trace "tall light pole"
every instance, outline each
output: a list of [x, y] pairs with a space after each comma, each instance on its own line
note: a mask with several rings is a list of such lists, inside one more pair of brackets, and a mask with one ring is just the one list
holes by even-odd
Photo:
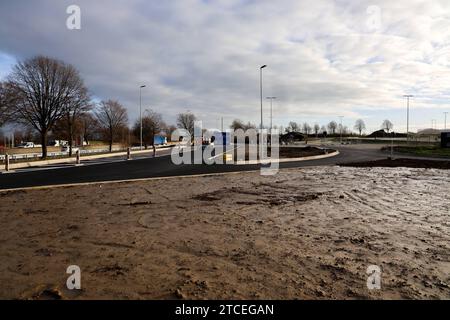
[[261, 112], [261, 117], [260, 128], [262, 132], [263, 126], [263, 89], [262, 74], [262, 70], [268, 66], [266, 65], [262, 65], [260, 68], [260, 94]]
[[339, 116], [340, 120], [340, 142], [342, 145], [342, 131], [343, 127], [342, 122], [343, 116]]
[[407, 98], [407, 134], [406, 132], [407, 136], [407, 143], [409, 140], [409, 112], [410, 102], [410, 98], [415, 97], [412, 95], [404, 95], [405, 98]]
[[278, 98], [276, 97], [268, 97], [265, 99], [269, 99], [270, 101], [270, 132], [272, 131], [272, 127], [273, 111], [273, 100]]
[[147, 86], [145, 85], [141, 85], [139, 89], [140, 101], [140, 110], [139, 108], [140, 116], [140, 150], [142, 150], [143, 146], [143, 133], [142, 116], [142, 93], [141, 95], [142, 88], [144, 88]]
[[444, 112], [445, 119], [444, 120], [444, 130], [448, 129], [447, 128], [446, 124], [447, 126], [447, 116], [448, 112]]

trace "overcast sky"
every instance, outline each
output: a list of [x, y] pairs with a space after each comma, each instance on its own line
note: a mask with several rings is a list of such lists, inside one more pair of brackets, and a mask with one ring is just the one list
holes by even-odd
[[[342, 116], [345, 125], [352, 127], [356, 119], [364, 118], [369, 130], [379, 129], [383, 118], [391, 119], [397, 131], [406, 127], [406, 104], [402, 94], [413, 94], [417, 97], [411, 103], [411, 125], [414, 130], [431, 126], [432, 119], [436, 119], [439, 127], [444, 125], [444, 111], [450, 110], [450, 0], [417, 1], [412, 0], [392, 1], [317, 0], [313, 1], [199, 0], [164, 1], [133, 0], [121, 1], [1, 0], [0, 5], [0, 78], [5, 78], [15, 61], [41, 54], [64, 60], [78, 68], [95, 99], [117, 99], [128, 109], [131, 121], [137, 118], [139, 107], [139, 85], [144, 84], [148, 87], [143, 90], [143, 106], [161, 113], [167, 122], [174, 123], [177, 112], [191, 110], [208, 126], [217, 126], [222, 115], [227, 126], [235, 117], [259, 124], [259, 66], [264, 64], [264, 96], [277, 96], [274, 106], [274, 124], [285, 125], [291, 121], [325, 124]], [[81, 30], [69, 30], [66, 26], [66, 7], [76, 3], [81, 9]], [[264, 122], [269, 123], [269, 102], [264, 100]]]

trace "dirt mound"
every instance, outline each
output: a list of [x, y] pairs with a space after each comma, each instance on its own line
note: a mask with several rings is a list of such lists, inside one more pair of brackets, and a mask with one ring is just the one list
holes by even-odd
[[339, 164], [340, 166], [355, 167], [398, 167], [421, 168], [430, 168], [443, 169], [450, 170], [450, 161], [429, 160], [411, 159], [399, 158], [401, 159], [386, 159], [373, 161]]

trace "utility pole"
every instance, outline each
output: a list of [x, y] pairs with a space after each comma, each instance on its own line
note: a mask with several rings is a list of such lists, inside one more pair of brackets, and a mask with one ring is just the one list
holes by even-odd
[[409, 114], [410, 102], [410, 98], [415, 97], [412, 95], [405, 95], [403, 96], [407, 98], [407, 134], [406, 132], [407, 136], [407, 144], [409, 140]]
[[224, 131], [224, 120], [222, 116], [221, 118], [221, 130], [222, 134]]
[[142, 88], [143, 88], [147, 87], [145, 85], [141, 85], [139, 90], [140, 98], [140, 112], [139, 110], [140, 114], [140, 150], [142, 150], [143, 146], [143, 133], [142, 116], [142, 93], [141, 95]]

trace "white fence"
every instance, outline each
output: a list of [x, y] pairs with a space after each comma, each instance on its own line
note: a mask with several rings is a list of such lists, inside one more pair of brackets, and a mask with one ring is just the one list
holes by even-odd
[[[10, 154], [10, 161], [19, 160], [36, 160], [42, 156], [42, 153], [28, 153], [26, 154]], [[109, 153], [109, 148], [104, 148], [100, 149], [80, 149], [80, 155], [88, 155], [104, 153]], [[50, 158], [55, 157], [68, 156], [69, 152], [65, 151], [66, 152], [48, 152], [47, 156]], [[112, 151], [115, 152], [126, 151], [128, 148], [114, 148], [113, 146]], [[5, 155], [0, 155], [0, 161], [5, 161]], [[140, 147], [132, 147], [131, 150], [140, 150]]]
[[[28, 153], [26, 154], [10, 154], [10, 160], [29, 160], [27, 159], [34, 160], [40, 158], [42, 155], [42, 153]], [[104, 148], [106, 149], [90, 149], [84, 150], [80, 149], [80, 153], [81, 155], [86, 154], [90, 155], [91, 154], [101, 153], [105, 153], [109, 152], [109, 148]], [[47, 154], [49, 158], [63, 156], [68, 156], [69, 152], [67, 151], [65, 152], [48, 152], [48, 154]], [[123, 151], [127, 149], [116, 148], [113, 148], [112, 152]], [[5, 159], [5, 155], [0, 155], [0, 161], [4, 161]]]

